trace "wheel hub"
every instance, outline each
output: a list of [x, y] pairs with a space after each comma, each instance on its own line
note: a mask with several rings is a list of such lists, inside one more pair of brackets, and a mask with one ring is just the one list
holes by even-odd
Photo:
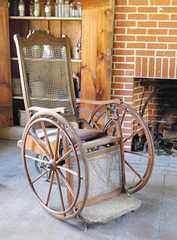
[[57, 167], [56, 162], [55, 160], [50, 160], [49, 163], [50, 169], [54, 171], [55, 171]]

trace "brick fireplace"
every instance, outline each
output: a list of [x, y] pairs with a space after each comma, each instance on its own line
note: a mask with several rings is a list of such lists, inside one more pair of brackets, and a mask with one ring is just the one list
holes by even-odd
[[[143, 104], [154, 90], [154, 86], [142, 86], [140, 79], [142, 78], [161, 79], [166, 79], [166, 83], [170, 85], [172, 80], [177, 79], [177, 0], [116, 0], [115, 5], [114, 40], [113, 71], [111, 93], [111, 98], [121, 98], [127, 103], [131, 105], [139, 112]], [[157, 99], [154, 98], [150, 104], [148, 111], [145, 111], [144, 116], [145, 121], [149, 121], [151, 117], [156, 116], [157, 112], [156, 104]]]
[[112, 88], [111, 93], [112, 98], [120, 97], [126, 102], [132, 104], [133, 99], [134, 77], [144, 77], [167, 78], [173, 79], [177, 78], [177, 0], [116, 0], [115, 13], [114, 36], [114, 45], [113, 68]]

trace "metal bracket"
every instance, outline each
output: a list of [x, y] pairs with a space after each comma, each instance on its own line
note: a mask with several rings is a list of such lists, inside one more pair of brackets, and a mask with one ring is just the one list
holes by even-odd
[[112, 56], [113, 54], [113, 49], [111, 48], [107, 48], [106, 53], [107, 56]]

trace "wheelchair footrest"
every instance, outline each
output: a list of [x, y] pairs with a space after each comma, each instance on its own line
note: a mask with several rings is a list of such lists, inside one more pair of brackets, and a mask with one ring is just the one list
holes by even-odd
[[120, 193], [120, 194], [97, 203], [91, 205], [85, 206], [79, 216], [86, 222], [90, 224], [102, 223], [103, 224], [107, 222], [122, 216], [129, 212], [131, 212], [135, 210], [140, 207], [141, 203], [141, 201], [128, 195], [125, 193]]

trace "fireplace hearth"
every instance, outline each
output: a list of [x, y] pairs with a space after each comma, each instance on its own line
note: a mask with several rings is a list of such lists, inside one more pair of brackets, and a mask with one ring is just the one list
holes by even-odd
[[[147, 78], [134, 78], [134, 87], [133, 106], [140, 114], [144, 119], [148, 126], [151, 132], [156, 150], [158, 154], [168, 154], [173, 152], [177, 152], [177, 79]], [[137, 139], [135, 139], [132, 148], [137, 148]], [[138, 144], [141, 146], [141, 142], [139, 140]]]

